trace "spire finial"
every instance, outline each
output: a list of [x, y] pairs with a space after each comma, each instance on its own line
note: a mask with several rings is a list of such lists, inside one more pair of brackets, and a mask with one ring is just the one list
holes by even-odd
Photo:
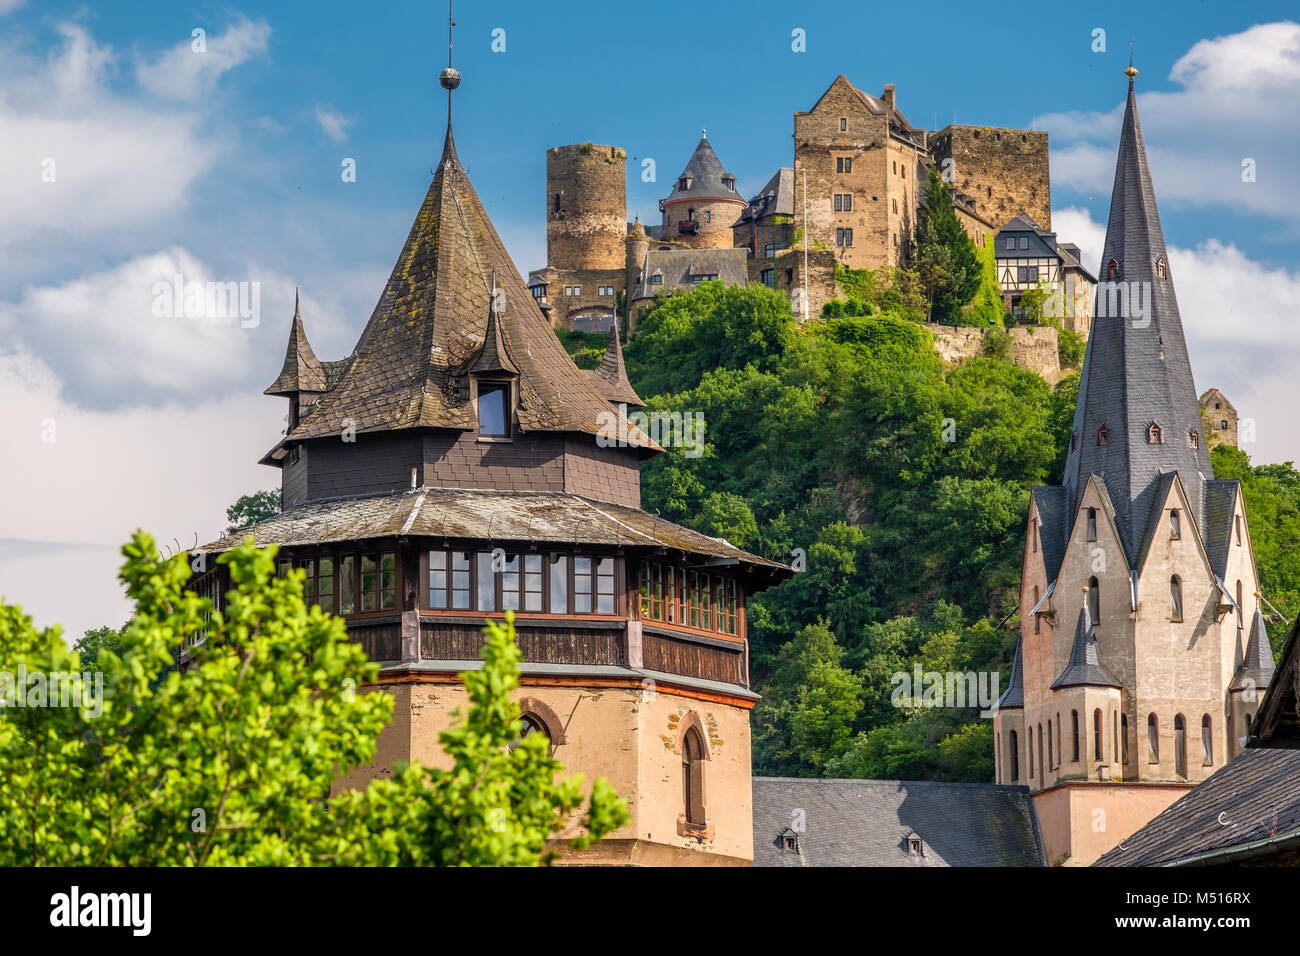
[[295, 287], [295, 309], [294, 318], [300, 318], [299, 305], [299, 292], [298, 287]]
[[1129, 89], [1133, 90], [1134, 80], [1139, 71], [1133, 65], [1133, 41], [1130, 44], [1130, 55], [1128, 67], [1125, 72], [1129, 79]]
[[702, 128], [702, 138], [707, 139], [707, 130], [706, 128]]
[[451, 94], [460, 84], [461, 78], [459, 73], [452, 65], [452, 29], [455, 25], [452, 15], [452, 2], [448, 0], [448, 65], [441, 73], [439, 78], [441, 86], [448, 91], [448, 130], [451, 126]]

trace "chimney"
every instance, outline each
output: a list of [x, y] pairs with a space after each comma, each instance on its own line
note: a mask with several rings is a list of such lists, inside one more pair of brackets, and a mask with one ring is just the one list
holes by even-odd
[[882, 99], [892, 108], [895, 102], [895, 84], [885, 84], [884, 91]]

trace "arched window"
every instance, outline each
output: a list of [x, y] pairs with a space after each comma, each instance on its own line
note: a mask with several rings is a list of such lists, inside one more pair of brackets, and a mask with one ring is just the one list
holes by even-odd
[[683, 739], [682, 755], [683, 795], [687, 825], [703, 827], [706, 823], [704, 793], [704, 746], [697, 727], [689, 727]]
[[1147, 440], [1149, 444], [1162, 444], [1162, 428], [1156, 423], [1152, 423], [1148, 426], [1147, 433]]
[[1011, 730], [1009, 735], [1010, 751], [1009, 755], [1010, 759], [1010, 780], [1014, 782], [1019, 780], [1019, 767], [1018, 736], [1016, 730]]
[[1120, 723], [1122, 763], [1127, 765], [1129, 758], [1128, 727], [1127, 715], [1121, 713]]
[[1002, 737], [1000, 732], [996, 732], [995, 737], [996, 780], [1000, 783], [1005, 782], [1004, 769], [1005, 759], [1005, 755], [1002, 748]]
[[1034, 739], [1032, 725], [1027, 730], [1028, 753], [1029, 767], [1029, 778], [1032, 780], [1035, 774], [1034, 748]]
[[1087, 541], [1094, 542], [1097, 540], [1097, 508], [1089, 508], [1087, 514]]
[[1107, 268], [1107, 276], [1108, 280], [1117, 280], [1119, 277], [1119, 265], [1116, 259], [1113, 258], [1109, 260]]
[[1236, 615], [1237, 637], [1239, 643], [1241, 639], [1244, 625], [1244, 610], [1242, 582], [1239, 578], [1236, 583], [1236, 593], [1237, 613]]
[[[1037, 634], [1041, 633], [1040, 626], [1041, 614], [1035, 610], [1034, 615], [1034, 633]], [[1036, 585], [1033, 589], [1033, 599], [1034, 603], [1033, 607], [1037, 608], [1040, 598], [1039, 588]]]
[[1179, 510], [1174, 509], [1170, 511], [1169, 523], [1170, 527], [1170, 535], [1171, 539], [1181, 539], [1181, 519]]
[[1199, 447], [1199, 435], [1197, 429], [1190, 429], [1189, 436], [1190, 446], [1195, 449]]
[[1043, 758], [1043, 732], [1041, 722], [1038, 726], [1038, 757], [1042, 780], [1044, 786], [1048, 767]]
[[1100, 763], [1103, 759], [1103, 730], [1102, 713], [1099, 708], [1094, 710], [1094, 760]]
[[1147, 723], [1148, 733], [1149, 763], [1159, 763], [1158, 722], [1155, 713], [1149, 713]]
[[1184, 716], [1177, 713], [1174, 724], [1175, 748], [1175, 771], [1177, 775], [1185, 778], [1187, 774], [1186, 751], [1186, 730]]
[[1201, 728], [1202, 732], [1203, 764], [1209, 766], [1213, 764], [1213, 755], [1212, 726], [1210, 714], [1203, 715]]
[[514, 749], [521, 743], [523, 739], [536, 733], [548, 737], [545, 725], [540, 718], [532, 714], [525, 713], [521, 717], [521, 727], [519, 735], [509, 746], [510, 751]]
[[1097, 444], [1100, 446], [1105, 446], [1109, 444], [1109, 431], [1106, 426], [1102, 426], [1098, 429], [1097, 440]]
[[1112, 763], [1115, 761], [1116, 757], [1120, 752], [1118, 714], [1117, 712], [1112, 712], [1113, 749], [1112, 750]]
[[1062, 747], [1062, 723], [1059, 711], [1056, 716], [1056, 750], [1058, 757], [1058, 766], [1063, 757], [1064, 751]]
[[1070, 450], [1071, 452], [1075, 451], [1077, 434], [1076, 432], [1072, 430], [1070, 438]]
[[1100, 626], [1100, 616], [1099, 585], [1098, 579], [1095, 577], [1090, 578], [1087, 596], [1090, 617], [1094, 626]]
[[1048, 761], [1047, 767], [1049, 770], [1055, 768], [1055, 755], [1053, 746], [1052, 722], [1049, 718], [1047, 726], [1047, 739]]
[[1251, 726], [1252, 718], [1250, 713], [1245, 714], [1245, 736], [1248, 737], [1251, 735]]
[[1079, 716], [1077, 710], [1072, 710], [1072, 762], [1078, 762], [1080, 758], [1080, 735]]
[[1171, 608], [1171, 622], [1182, 622], [1183, 618], [1183, 614], [1181, 581], [1178, 575], [1172, 575], [1170, 582]]
[[1156, 265], [1156, 273], [1158, 278], [1163, 279], [1167, 278], [1167, 268], [1165, 258], [1158, 258]]

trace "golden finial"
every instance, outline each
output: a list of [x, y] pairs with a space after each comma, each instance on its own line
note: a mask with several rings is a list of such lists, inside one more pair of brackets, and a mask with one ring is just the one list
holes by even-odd
[[1125, 70], [1125, 74], [1128, 75], [1130, 88], [1133, 86], [1133, 79], [1138, 75], [1138, 71], [1133, 65], [1133, 44], [1131, 41], [1130, 46], [1130, 56], [1128, 68]]

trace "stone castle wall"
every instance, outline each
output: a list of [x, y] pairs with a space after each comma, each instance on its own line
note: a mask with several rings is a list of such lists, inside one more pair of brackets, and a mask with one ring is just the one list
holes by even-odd
[[[1012, 359], [1016, 365], [1037, 373], [1053, 386], [1063, 375], [1059, 360], [1059, 335], [1056, 329], [1048, 326], [1019, 326], [1008, 329], [1012, 339]], [[971, 327], [953, 327], [930, 324], [926, 326], [934, 333], [936, 350], [945, 362], [955, 363], [969, 357], [983, 354], [990, 329]]]
[[622, 270], [625, 265], [624, 243], [627, 234], [626, 215], [626, 157], [623, 150], [607, 145], [582, 144], [551, 148], [547, 153], [547, 258], [549, 267], [565, 270]]
[[985, 127], [951, 125], [929, 136], [930, 151], [943, 172], [946, 160], [951, 160], [953, 173], [952, 185], [975, 199], [978, 212], [998, 230], [1022, 211], [1044, 229], [1051, 230], [1048, 136], [1047, 132]]

